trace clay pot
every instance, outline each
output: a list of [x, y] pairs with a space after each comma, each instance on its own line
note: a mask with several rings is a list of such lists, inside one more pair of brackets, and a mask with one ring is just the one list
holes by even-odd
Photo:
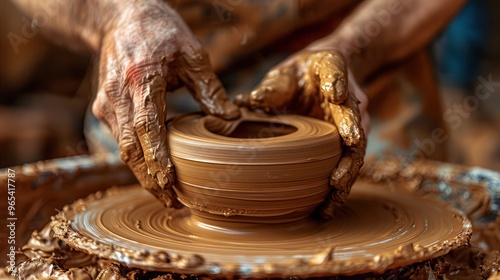
[[[330, 189], [329, 178], [341, 155], [341, 143], [339, 134], [335, 126], [324, 121], [296, 115], [271, 116], [244, 111], [242, 117], [236, 121], [226, 122], [214, 117], [204, 117], [199, 114], [184, 115], [176, 118], [168, 124], [170, 152], [177, 178], [175, 189], [179, 201], [191, 210], [191, 214], [202, 219], [266, 223], [287, 222], [303, 218], [310, 214], [316, 206], [323, 202]], [[213, 124], [214, 119], [224, 123], [223, 127]]]

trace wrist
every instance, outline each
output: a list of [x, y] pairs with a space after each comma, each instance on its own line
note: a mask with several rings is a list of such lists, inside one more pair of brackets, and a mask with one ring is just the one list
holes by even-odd
[[73, 26], [73, 30], [76, 36], [81, 37], [84, 42], [88, 44], [93, 51], [99, 52], [104, 37], [118, 28], [139, 22], [167, 16], [164, 14], [172, 13], [172, 10], [165, 1], [158, 0], [142, 1], [131, 1], [125, 2], [118, 0], [108, 0], [104, 1], [96, 0], [87, 0], [84, 7], [79, 7], [75, 14], [77, 14], [69, 24]]
[[[135, 29], [135, 33], [132, 35], [141, 36], [140, 40], [146, 39], [143, 36], [151, 36], [147, 39], [156, 38], [161, 33], [166, 30], [173, 31], [181, 31], [188, 34], [190, 31], [176, 11], [169, 6], [164, 0], [132, 1], [120, 4], [120, 0], [110, 0], [111, 4], [106, 10], [111, 9], [111, 13], [105, 15], [110, 15], [105, 22], [102, 22], [100, 31], [101, 39], [111, 33], [122, 34], [119, 36], [126, 36]], [[155, 34], [150, 34], [146, 32], [155, 32]], [[169, 32], [171, 35], [173, 32]], [[160, 36], [166, 36], [165, 34]]]

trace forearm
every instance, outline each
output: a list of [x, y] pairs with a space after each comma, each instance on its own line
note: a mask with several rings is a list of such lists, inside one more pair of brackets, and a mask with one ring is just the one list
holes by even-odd
[[368, 0], [353, 11], [331, 35], [313, 43], [307, 48], [312, 50], [325, 49], [335, 49], [341, 52], [349, 62], [352, 70], [360, 82], [385, 65], [398, 62], [425, 45], [447, 24], [466, 2], [465, 0], [445, 0], [439, 1], [417, 0]]
[[25, 14], [33, 20], [32, 28], [37, 28], [47, 34], [54, 40], [71, 47], [90, 50], [95, 52], [99, 51], [100, 46], [104, 35], [116, 24], [126, 24], [127, 18], [130, 21], [139, 17], [145, 18], [149, 14], [154, 17], [155, 12], [149, 12], [145, 10], [158, 10], [160, 5], [162, 10], [167, 9], [171, 10], [163, 0], [131, 1], [105, 0], [12, 0]]

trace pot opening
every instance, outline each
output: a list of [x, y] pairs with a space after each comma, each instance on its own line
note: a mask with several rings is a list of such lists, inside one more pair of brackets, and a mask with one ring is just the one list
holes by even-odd
[[293, 126], [281, 123], [273, 122], [242, 121], [227, 137], [238, 138], [268, 138], [281, 136], [290, 134], [298, 130]]

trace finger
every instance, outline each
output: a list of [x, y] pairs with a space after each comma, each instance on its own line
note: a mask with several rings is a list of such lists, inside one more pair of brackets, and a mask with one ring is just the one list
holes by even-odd
[[364, 140], [364, 133], [361, 124], [361, 119], [358, 100], [355, 95], [362, 89], [356, 88], [348, 88], [347, 77], [348, 71], [343, 59], [339, 54], [328, 52], [321, 52], [313, 56], [311, 64], [318, 78], [320, 88], [320, 92], [324, 97], [322, 106], [325, 112], [325, 119], [335, 123], [344, 142], [348, 146], [353, 146], [357, 145]]
[[319, 214], [324, 218], [333, 218], [336, 210], [338, 206], [345, 203], [353, 185], [359, 175], [359, 171], [363, 164], [364, 152], [364, 148], [356, 147], [347, 147], [343, 154], [342, 158], [337, 167], [332, 173], [330, 180], [330, 184], [332, 188], [329, 194], [319, 209]]
[[196, 100], [200, 103], [202, 110], [206, 113], [222, 117], [226, 119], [234, 119], [240, 116], [239, 108], [229, 100], [225, 91], [221, 83], [211, 67], [208, 56], [200, 47], [186, 46], [183, 50], [180, 61], [181, 63], [179, 73], [181, 79], [193, 95]]
[[330, 180], [330, 184], [333, 188], [331, 196], [332, 200], [338, 203], [343, 203], [349, 194], [352, 186], [357, 177], [358, 172], [363, 164], [366, 146], [366, 139], [361, 124], [358, 106], [358, 102], [354, 94], [350, 94], [343, 105], [329, 104], [333, 120], [337, 127], [345, 145], [342, 157], [336, 168], [332, 173]]
[[345, 145], [350, 146], [354, 146], [365, 145], [361, 142], [366, 141], [363, 129], [361, 125], [361, 119], [359, 110], [358, 106], [358, 102], [356, 98], [353, 94], [349, 94], [348, 98], [343, 104], [339, 105], [330, 103], [324, 106], [327, 111], [325, 115], [326, 119], [334, 122], [343, 140]]
[[319, 52], [313, 56], [311, 65], [316, 76], [320, 92], [330, 103], [337, 104], [343, 104], [349, 95], [348, 86], [348, 82], [347, 69], [344, 60], [340, 54], [328, 52]]
[[133, 127], [133, 113], [134, 109], [131, 100], [126, 95], [122, 95], [116, 79], [107, 79], [101, 85], [93, 105], [93, 111], [94, 115], [108, 124], [120, 147], [120, 155], [122, 159], [130, 168], [143, 187], [148, 190], [161, 200], [166, 205], [173, 205], [179, 207], [178, 203], [175, 204], [176, 200], [172, 203], [172, 194], [162, 192], [158, 185], [148, 173], [141, 146]]
[[[166, 82], [164, 78], [157, 75], [147, 77], [139, 89], [141, 92], [133, 95], [134, 113], [128, 114], [127, 125], [124, 126], [126, 138], [121, 141], [127, 146], [123, 147], [124, 152], [132, 154], [132, 160], [128, 160], [132, 163], [133, 167], [139, 174], [135, 174], [147, 183], [149, 190], [162, 200], [167, 207], [178, 207], [173, 190], [173, 185], [175, 181], [174, 170], [173, 165], [169, 157], [169, 153], [165, 123], [166, 117], [166, 107], [165, 94]], [[129, 128], [131, 123], [133, 123], [133, 129]], [[127, 157], [130, 155], [126, 154], [123, 156]], [[150, 181], [154, 178], [154, 183]]]
[[343, 156], [336, 169], [332, 173], [330, 180], [330, 184], [336, 191], [333, 195], [335, 201], [340, 202], [345, 201], [347, 197], [350, 192], [351, 188], [358, 176], [358, 172], [362, 166], [364, 161], [364, 155], [365, 153], [364, 148], [356, 147], [347, 147], [343, 154]]
[[147, 190], [163, 203], [165, 207], [181, 208], [182, 206], [177, 200], [174, 192], [172, 188], [167, 189], [160, 187], [154, 178], [148, 172], [149, 168], [145, 160], [143, 149], [132, 124], [132, 120], [131, 119], [120, 125], [121, 129], [121, 134], [119, 142], [121, 158], [131, 169], [143, 188]]
[[352, 170], [353, 164], [353, 160], [347, 152], [343, 156], [339, 162], [336, 168], [331, 175], [330, 180], [330, 184], [334, 189], [331, 195], [334, 201], [339, 202], [345, 201], [349, 193], [350, 189], [349, 181], [350, 182], [355, 170]]
[[274, 69], [267, 73], [263, 80], [261, 82], [254, 90], [249, 93], [237, 95], [235, 101], [237, 105], [251, 108], [252, 110], [259, 109], [269, 112], [273, 110], [281, 111], [284, 108], [290, 105], [293, 101], [298, 93], [298, 85], [294, 67], [289, 66], [287, 67], [279, 67]]
[[[145, 161], [142, 147], [134, 128], [134, 104], [140, 104], [140, 102], [133, 103], [129, 92], [124, 92], [123, 86], [119, 81], [119, 72], [120, 66], [117, 58], [104, 52], [101, 56], [100, 60], [99, 75], [99, 90], [93, 105], [93, 112], [99, 118], [104, 120], [110, 127], [119, 145], [121, 158], [130, 168], [142, 186], [153, 194], [166, 206], [181, 207], [171, 189], [164, 191], [162, 189], [148, 173], [149, 169]], [[113, 49], [109, 46], [106, 50]], [[131, 88], [127, 86], [125, 90]], [[134, 98], [140, 95], [136, 94]]]

